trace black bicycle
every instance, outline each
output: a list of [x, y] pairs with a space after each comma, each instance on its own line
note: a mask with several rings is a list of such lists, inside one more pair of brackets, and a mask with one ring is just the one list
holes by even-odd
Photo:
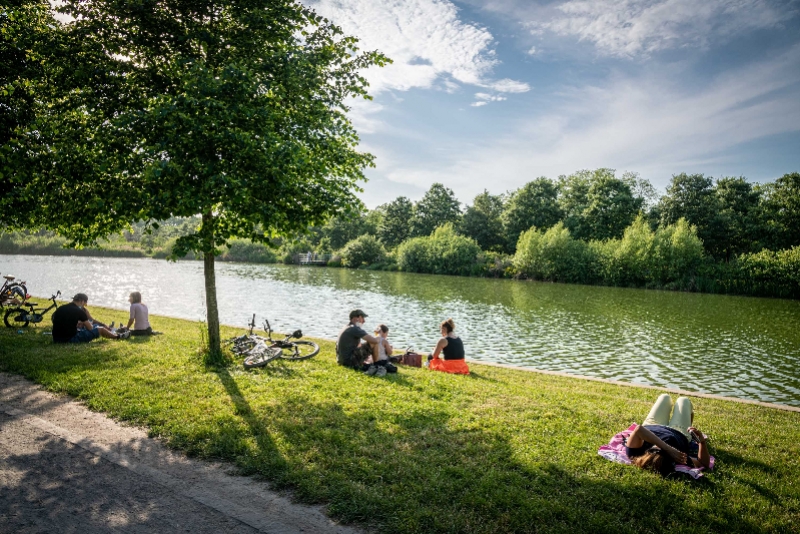
[[304, 340], [299, 340], [303, 335], [301, 329], [287, 335], [281, 340], [275, 340], [271, 337], [273, 332], [268, 320], [264, 320], [264, 329], [267, 334], [266, 338], [253, 333], [255, 326], [255, 313], [248, 326], [250, 327], [248, 333], [229, 340], [233, 345], [232, 350], [237, 354], [245, 356], [244, 365], [246, 369], [265, 366], [271, 361], [279, 358], [289, 360], [303, 360], [311, 358], [318, 354], [320, 348], [315, 342]]
[[3, 284], [0, 288], [0, 307], [14, 306], [18, 306], [24, 303], [28, 297], [26, 282], [24, 281], [15, 282], [15, 277], [11, 275], [4, 275], [5, 282]]
[[58, 290], [56, 294], [50, 297], [51, 305], [46, 308], [41, 309], [37, 309], [35, 303], [29, 302], [25, 302], [13, 308], [9, 308], [5, 313], [3, 319], [6, 326], [10, 328], [16, 328], [27, 327], [30, 322], [36, 324], [43, 321], [45, 315], [51, 310], [57, 307], [56, 299], [62, 294]]

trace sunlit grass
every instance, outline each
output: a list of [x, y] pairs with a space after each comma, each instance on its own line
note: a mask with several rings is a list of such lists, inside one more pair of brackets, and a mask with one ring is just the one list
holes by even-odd
[[[78, 397], [93, 409], [149, 429], [150, 434], [192, 455], [230, 460], [245, 473], [262, 476], [278, 489], [290, 489], [298, 501], [325, 504], [331, 517], [388, 532], [797, 532], [800, 510], [800, 414], [702, 398], [694, 399], [697, 425], [709, 435], [718, 468], [701, 481], [667, 480], [601, 459], [595, 451], [617, 431], [644, 417], [656, 395], [654, 391], [477, 365], [468, 378], [403, 367], [398, 375], [375, 379], [336, 366], [332, 343], [323, 341], [320, 355], [306, 362], [274, 362], [266, 369], [246, 372], [238, 364], [222, 370], [205, 368], [199, 351], [201, 331], [198, 323], [152, 316], [153, 326], [165, 335], [124, 341], [96, 341], [89, 345], [53, 345], [48, 335], [49, 321], [21, 333], [0, 327], [0, 369], [25, 375], [54, 391]], [[106, 321], [126, 319], [126, 313], [92, 307], [93, 314]], [[228, 337], [241, 332], [225, 328], [222, 335]]]

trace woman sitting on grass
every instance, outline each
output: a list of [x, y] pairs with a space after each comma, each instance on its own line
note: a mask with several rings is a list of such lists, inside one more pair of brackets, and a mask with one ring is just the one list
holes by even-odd
[[153, 331], [149, 322], [149, 314], [147, 306], [141, 302], [142, 298], [140, 292], [136, 291], [131, 293], [129, 297], [130, 307], [130, 316], [127, 326], [129, 330], [133, 324], [134, 328], [130, 331], [132, 336], [145, 336], [152, 335]]
[[[442, 337], [438, 342], [432, 354], [428, 357], [430, 369], [440, 371], [457, 374], [469, 374], [469, 368], [465, 361], [465, 353], [463, 343], [460, 337], [454, 332], [455, 326], [453, 319], [451, 318], [442, 322], [440, 326]], [[444, 359], [439, 358], [440, 353], [444, 355]]]
[[[638, 468], [653, 470], [665, 476], [673, 471], [676, 464], [684, 464], [690, 467], [701, 467], [708, 468], [710, 464], [710, 457], [704, 434], [692, 426], [693, 418], [693, 409], [691, 400], [685, 397], [679, 397], [673, 407], [671, 397], [667, 394], [662, 394], [656, 401], [643, 424], [638, 426], [626, 440], [626, 454]], [[700, 445], [696, 456], [691, 456], [689, 444], [693, 437]]]

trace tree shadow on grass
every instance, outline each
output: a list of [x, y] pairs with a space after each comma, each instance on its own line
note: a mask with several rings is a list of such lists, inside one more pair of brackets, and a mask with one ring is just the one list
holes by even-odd
[[376, 415], [373, 410], [360, 411], [334, 399], [319, 403], [299, 394], [285, 399], [273, 412], [279, 434], [291, 443], [286, 460], [291, 469], [302, 465], [302, 470], [288, 476], [288, 481], [305, 501], [328, 503], [329, 512], [344, 521], [361, 523], [385, 532], [595, 532], [768, 532], [758, 522], [718, 501], [712, 486], [693, 486], [663, 480], [649, 473], [631, 472], [635, 479], [599, 479], [579, 469], [568, 470], [544, 454], [542, 460], [521, 462], [504, 433], [454, 426], [447, 411], [428, 406], [409, 406], [406, 410]]
[[730, 451], [722, 449], [716, 449], [714, 454], [717, 465], [727, 467], [728, 477], [736, 480], [737, 483], [748, 486], [760, 495], [773, 503], [778, 503], [782, 501], [782, 497], [777, 494], [772, 490], [757, 482], [751, 477], [747, 477], [741, 476], [730, 468], [740, 467], [744, 468], [749, 472], [755, 471], [756, 476], [769, 477], [776, 475], [776, 468], [754, 458], [745, 458]]
[[[224, 443], [224, 437], [220, 446], [223, 452], [227, 449], [236, 456], [237, 464], [242, 470], [244, 474], [260, 474], [279, 481], [281, 473], [287, 471], [287, 463], [277, 447], [264, 421], [268, 414], [259, 414], [254, 411], [247, 399], [242, 393], [236, 381], [227, 369], [222, 368], [216, 373], [226, 392], [234, 405], [235, 413], [246, 425], [249, 431], [249, 437], [255, 440], [256, 449], [254, 453], [241, 448], [241, 437], [235, 432], [229, 437], [230, 443]], [[224, 453], [220, 456], [226, 457]]]

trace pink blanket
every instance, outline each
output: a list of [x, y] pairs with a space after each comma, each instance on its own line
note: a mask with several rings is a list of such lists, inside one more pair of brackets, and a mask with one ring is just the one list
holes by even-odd
[[[625, 449], [625, 440], [638, 426], [634, 423], [627, 429], [615, 435], [608, 444], [600, 446], [598, 454], [611, 461], [628, 465], [631, 465], [631, 460], [627, 457]], [[691, 468], [685, 465], [676, 465], [675, 471], [688, 474], [695, 479], [702, 477], [704, 468]], [[711, 455], [709, 470], [713, 469], [715, 460]]]

